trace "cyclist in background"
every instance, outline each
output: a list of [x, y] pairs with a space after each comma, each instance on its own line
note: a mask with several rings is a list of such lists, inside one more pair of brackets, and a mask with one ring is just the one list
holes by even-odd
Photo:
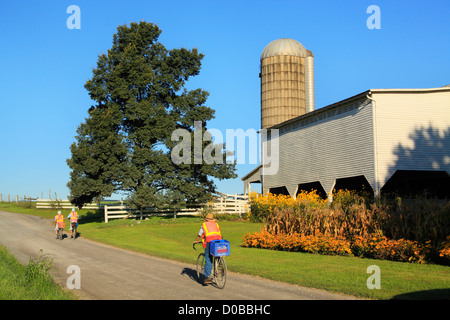
[[64, 228], [64, 218], [61, 212], [62, 211], [58, 211], [58, 214], [55, 216], [54, 221], [56, 225], [55, 226], [55, 237], [57, 238], [58, 229], [61, 227], [62, 228]]
[[219, 226], [213, 217], [213, 213], [209, 213], [206, 217], [204, 223], [202, 224], [197, 236], [197, 239], [193, 242], [198, 244], [201, 237], [202, 243], [205, 250], [205, 264], [204, 273], [205, 279], [204, 283], [210, 283], [211, 281], [212, 262], [212, 258], [209, 251], [210, 249], [210, 242], [213, 240], [221, 240], [222, 238], [221, 232]]
[[72, 208], [72, 210], [68, 216], [67, 219], [70, 219], [70, 237], [73, 238], [73, 236], [77, 236], [76, 235], [72, 235], [73, 224], [76, 224], [78, 227], [78, 214], [75, 210], [75, 208]]

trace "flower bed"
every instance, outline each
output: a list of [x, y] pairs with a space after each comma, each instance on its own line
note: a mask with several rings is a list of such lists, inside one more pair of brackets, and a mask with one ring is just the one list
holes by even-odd
[[243, 247], [253, 247], [278, 250], [292, 251], [324, 254], [337, 255], [352, 255], [350, 244], [347, 240], [340, 238], [336, 238], [320, 234], [312, 236], [301, 235], [296, 233], [287, 235], [285, 234], [281, 234], [273, 235], [265, 231], [250, 234], [246, 234], [243, 239]]
[[443, 263], [450, 265], [450, 236], [448, 236], [446, 240], [441, 243], [439, 252], [439, 256], [443, 261]]
[[[273, 235], [264, 231], [244, 235], [242, 246], [278, 250], [313, 253], [332, 255], [355, 256], [369, 258], [418, 263], [424, 264], [431, 251], [431, 246], [428, 244], [423, 245], [415, 241], [406, 240], [402, 239], [398, 240], [392, 240], [380, 235], [374, 235], [368, 238], [360, 237], [350, 240], [340, 237], [334, 237], [321, 234], [311, 235], [307, 236], [296, 233], [290, 234], [281, 234]], [[445, 252], [450, 252], [450, 245]]]
[[315, 192], [302, 192], [294, 199], [289, 196], [268, 194], [264, 196], [255, 194], [250, 196], [250, 209], [248, 220], [264, 222], [263, 232], [245, 235], [242, 246], [325, 254], [346, 255], [417, 263], [434, 262], [450, 265], [450, 205], [450, 201], [438, 201], [424, 198], [412, 199], [374, 199], [367, 196], [362, 196], [346, 190], [334, 192], [332, 204], [320, 198]]
[[402, 239], [396, 240], [389, 239], [381, 235], [374, 235], [371, 237], [365, 238], [361, 237], [357, 237], [353, 240], [351, 245], [352, 249], [352, 253], [356, 256], [378, 259], [406, 262], [420, 263], [422, 264], [426, 262], [427, 258], [431, 253], [431, 249], [430, 241], [424, 244], [414, 241]]

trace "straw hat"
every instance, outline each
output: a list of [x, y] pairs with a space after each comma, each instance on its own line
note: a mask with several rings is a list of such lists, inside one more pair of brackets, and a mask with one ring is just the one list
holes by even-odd
[[206, 216], [205, 220], [206, 218], [206, 220], [215, 221], [214, 217], [212, 213], [208, 213]]

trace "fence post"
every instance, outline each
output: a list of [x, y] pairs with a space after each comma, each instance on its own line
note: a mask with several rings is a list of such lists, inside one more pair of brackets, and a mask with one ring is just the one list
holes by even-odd
[[104, 215], [105, 223], [108, 223], [108, 214], [107, 205], [104, 205]]

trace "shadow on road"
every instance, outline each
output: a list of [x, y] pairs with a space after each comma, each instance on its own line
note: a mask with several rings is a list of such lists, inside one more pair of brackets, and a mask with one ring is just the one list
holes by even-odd
[[200, 277], [200, 280], [197, 275], [197, 271], [190, 268], [186, 268], [186, 267], [181, 271], [181, 275], [186, 275], [192, 280], [203, 286], [203, 284]]

